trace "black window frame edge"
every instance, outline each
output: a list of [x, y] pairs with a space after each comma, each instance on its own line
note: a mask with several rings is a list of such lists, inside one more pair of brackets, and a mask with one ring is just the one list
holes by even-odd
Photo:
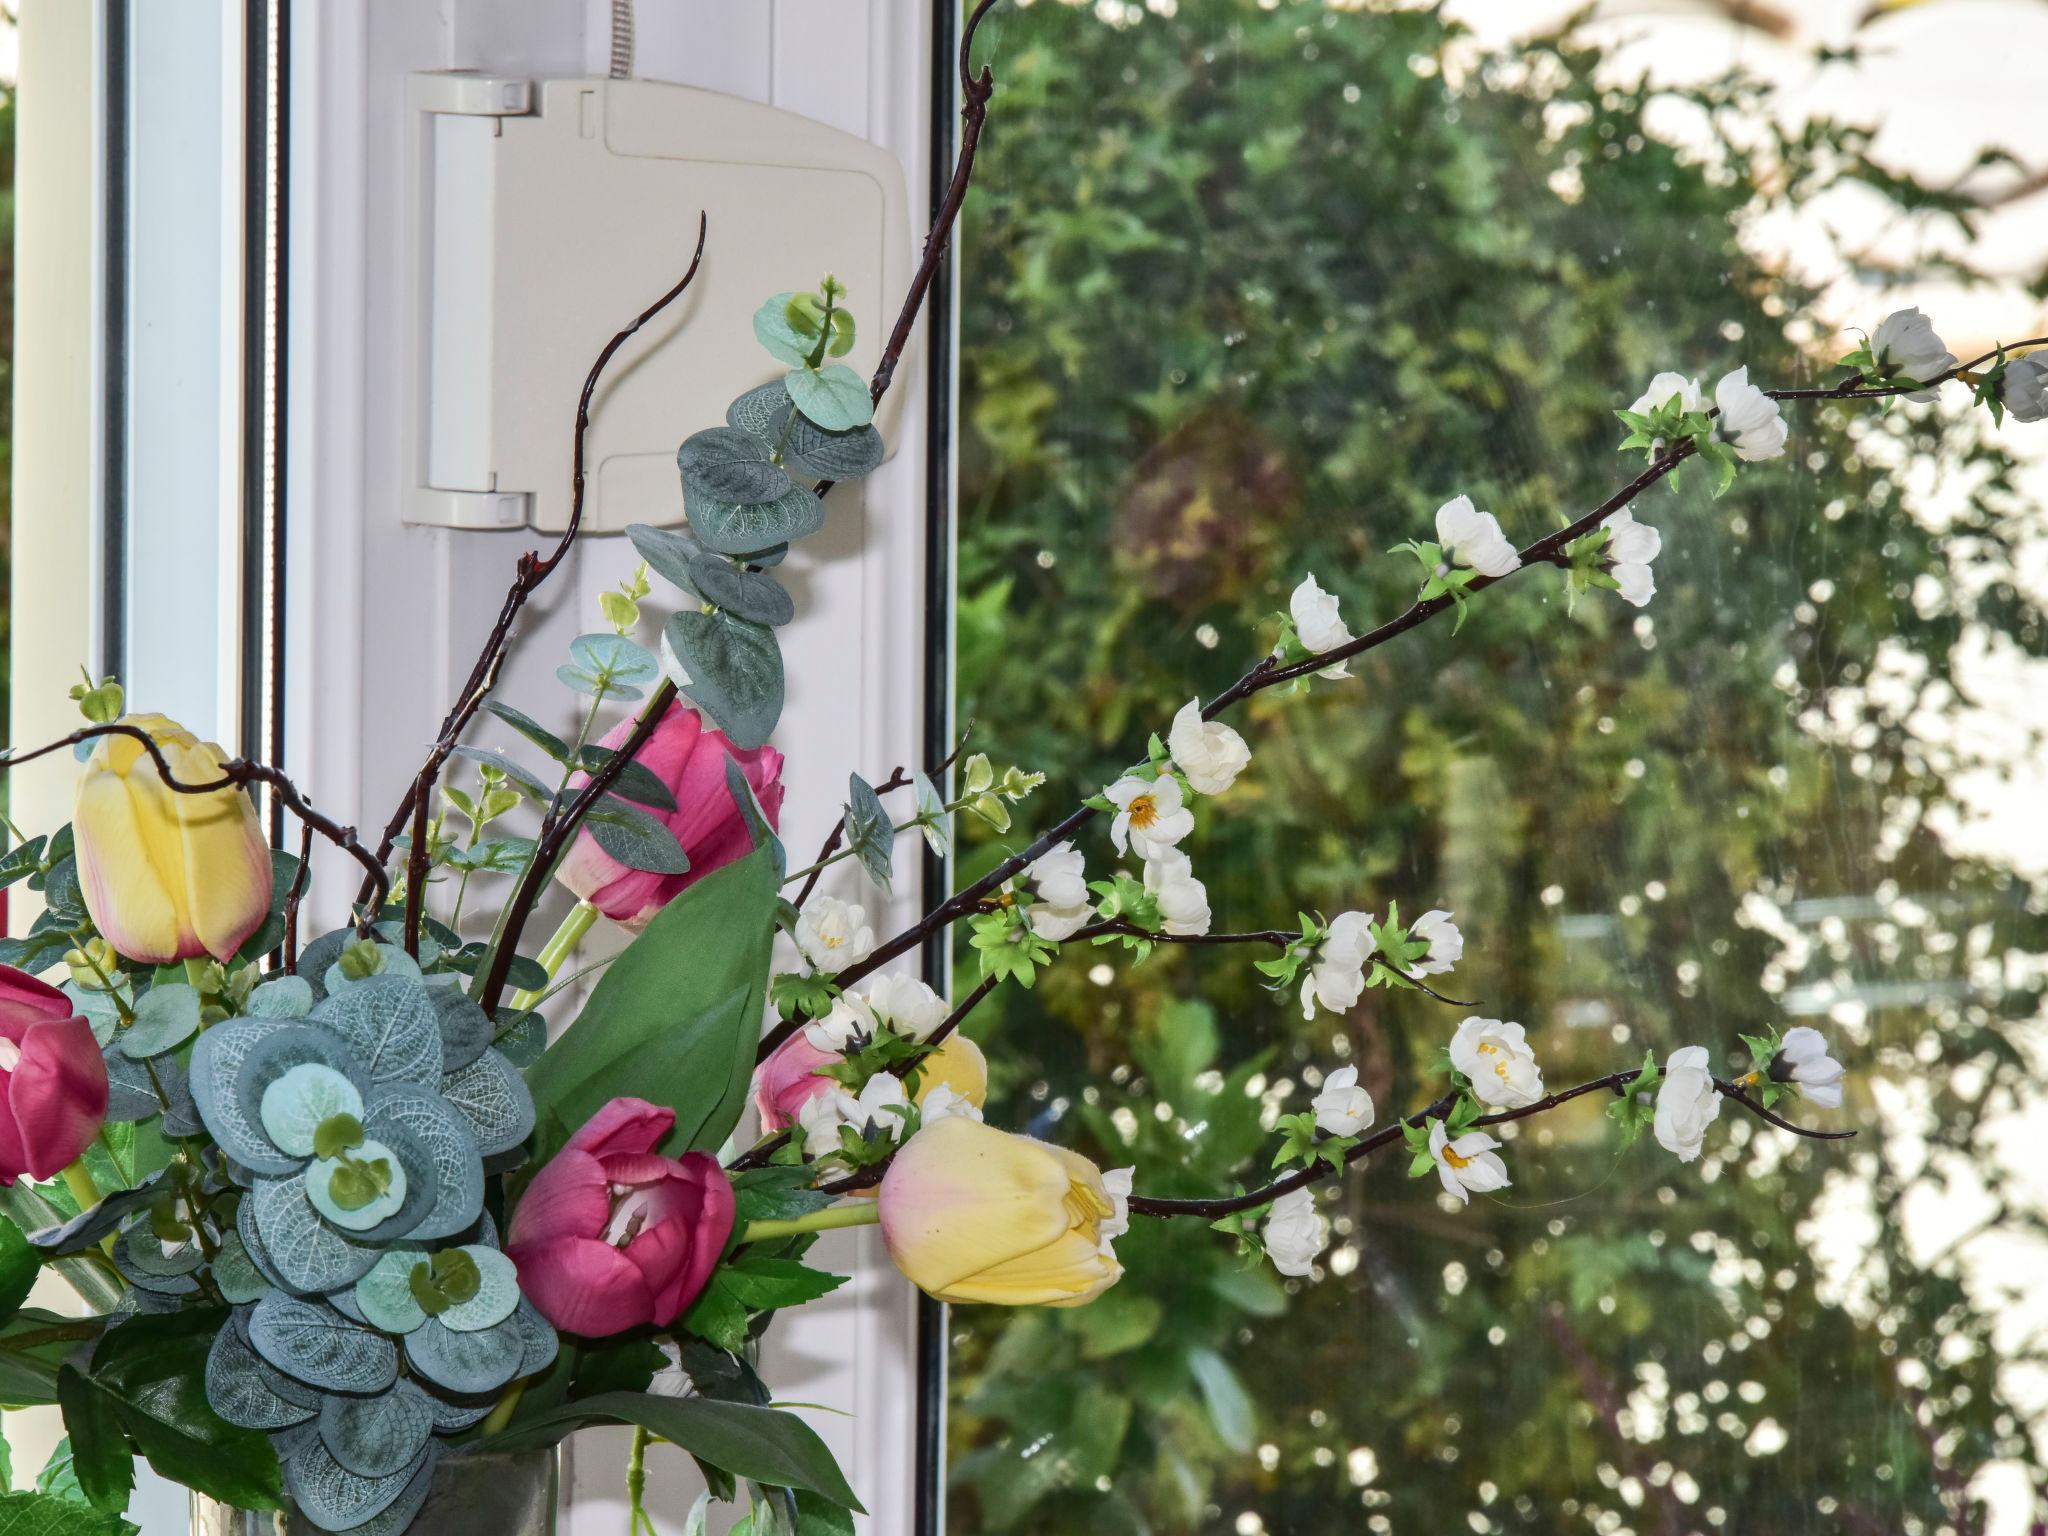
[[128, 394], [127, 389], [130, 51], [129, 0], [105, 0], [101, 8], [100, 88], [102, 93], [101, 210], [100, 460], [99, 575], [101, 608], [98, 622], [96, 676], [124, 674], [127, 649], [126, 596]]
[[[928, 364], [925, 374], [925, 496], [923, 761], [940, 762], [951, 752], [954, 728], [952, 632], [955, 577], [953, 499], [955, 317], [953, 275], [961, 258], [960, 230], [956, 226], [949, 258], [938, 265], [926, 303]], [[947, 1307], [919, 1293], [914, 1357], [916, 1386], [913, 1536], [943, 1536], [945, 1525], [947, 1373]], [[961, 0], [933, 0], [929, 66], [931, 89], [927, 220], [936, 215], [946, 196], [957, 146], [959, 97], [954, 58], [958, 45]], [[922, 863], [919, 899], [927, 909], [950, 889], [951, 859], [925, 848]], [[921, 956], [925, 979], [944, 995], [948, 989], [949, 949], [944, 933], [928, 937]]]

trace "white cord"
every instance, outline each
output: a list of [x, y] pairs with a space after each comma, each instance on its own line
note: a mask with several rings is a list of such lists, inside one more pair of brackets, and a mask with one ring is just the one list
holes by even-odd
[[630, 79], [633, 74], [635, 54], [633, 0], [611, 0], [610, 63], [609, 74], [612, 79]]

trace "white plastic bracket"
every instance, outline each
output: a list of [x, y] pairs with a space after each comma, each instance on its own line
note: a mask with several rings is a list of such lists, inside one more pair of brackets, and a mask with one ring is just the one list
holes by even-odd
[[[812, 288], [828, 270], [845, 283], [862, 326], [849, 366], [872, 369], [910, 272], [910, 228], [902, 167], [891, 153], [804, 117], [719, 93], [654, 82], [437, 73], [411, 76], [408, 94], [407, 364], [402, 373], [398, 503], [407, 522], [459, 528], [567, 527], [575, 404], [590, 362], [607, 339], [682, 273], [694, 248], [700, 210], [709, 223], [704, 261], [689, 292], [619, 352], [592, 404], [584, 528], [593, 533], [684, 521], [675, 449], [690, 432], [722, 423], [727, 402], [782, 370], [752, 337], [752, 314], [771, 293]], [[878, 425], [887, 439], [901, 396], [889, 397]]]

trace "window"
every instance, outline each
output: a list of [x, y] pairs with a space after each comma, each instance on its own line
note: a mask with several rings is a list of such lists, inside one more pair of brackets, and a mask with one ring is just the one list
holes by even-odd
[[[1390, 990], [1308, 1023], [1235, 946], [1064, 954], [1031, 991], [1001, 988], [968, 1031], [995, 1045], [991, 1120], [1081, 1148], [1157, 1194], [1219, 1194], [1265, 1175], [1275, 1115], [1304, 1109], [1324, 1073], [1354, 1065], [1384, 1124], [1442, 1091], [1441, 1049], [1468, 1014], [1522, 1021], [1554, 1087], [1700, 1043], [1730, 1072], [1759, 1026], [1820, 1025], [1853, 1066], [1844, 1110], [1781, 1104], [1794, 1118], [1858, 1131], [1846, 1146], [1796, 1142], [1727, 1106], [1696, 1164], [1618, 1141], [1596, 1098], [1508, 1131], [1509, 1189], [1459, 1208], [1395, 1148], [1343, 1182], [1313, 1284], [1238, 1261], [1229, 1235], [1141, 1222], [1118, 1246], [1126, 1279], [1086, 1309], [950, 1312], [947, 1530], [970, 1532], [1953, 1530], [1979, 1497], [1997, 1529], [2024, 1529], [2040, 1479], [2042, 1394], [2028, 1341], [2047, 1294], [2023, 1152], [2041, 988], [2037, 794], [2039, 714], [2038, 443], [1951, 400], [1938, 407], [1797, 409], [1787, 459], [1745, 468], [1722, 500], [1704, 472], [1635, 506], [1664, 538], [1644, 609], [1538, 569], [1352, 664], [1353, 677], [1239, 710], [1254, 762], [1187, 843], [1222, 932], [1293, 926], [1297, 911], [1454, 911], [1468, 944], [1439, 1001]], [[985, 30], [999, 85], [966, 223], [960, 290], [957, 709], [998, 763], [1061, 767], [1019, 827], [1028, 837], [1117, 775], [1190, 696], [1213, 697], [1274, 643], [1292, 585], [1313, 571], [1359, 632], [1407, 606], [1423, 573], [1396, 547], [1463, 492], [1525, 542], [1594, 506], [1635, 471], [1612, 415], [1664, 367], [1712, 380], [1737, 365], [1778, 386], [1833, 381], [1840, 331], [1920, 302], [1962, 356], [2041, 330], [2042, 138], [1975, 69], [2048, 46], [2031, 6], [1925, 7], [1832, 33], [1772, 8], [1713, 6], [1529, 36], [1529, 7], [1037, 0]], [[985, 835], [959, 859], [968, 880], [1023, 841]], [[1094, 879], [1118, 863], [1100, 825], [1080, 839]], [[1851, 125], [1889, 115], [1903, 130], [1874, 142]], [[961, 945], [955, 995], [979, 978]]]

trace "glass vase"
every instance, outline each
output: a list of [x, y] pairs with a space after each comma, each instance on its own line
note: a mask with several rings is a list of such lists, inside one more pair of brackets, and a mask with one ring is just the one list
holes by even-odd
[[[504, 1454], [443, 1455], [436, 1468], [426, 1500], [406, 1530], [406, 1536], [555, 1536], [559, 1461], [555, 1448]], [[294, 1510], [254, 1511], [234, 1507], [194, 1493], [191, 1500], [191, 1536], [327, 1536]]]

